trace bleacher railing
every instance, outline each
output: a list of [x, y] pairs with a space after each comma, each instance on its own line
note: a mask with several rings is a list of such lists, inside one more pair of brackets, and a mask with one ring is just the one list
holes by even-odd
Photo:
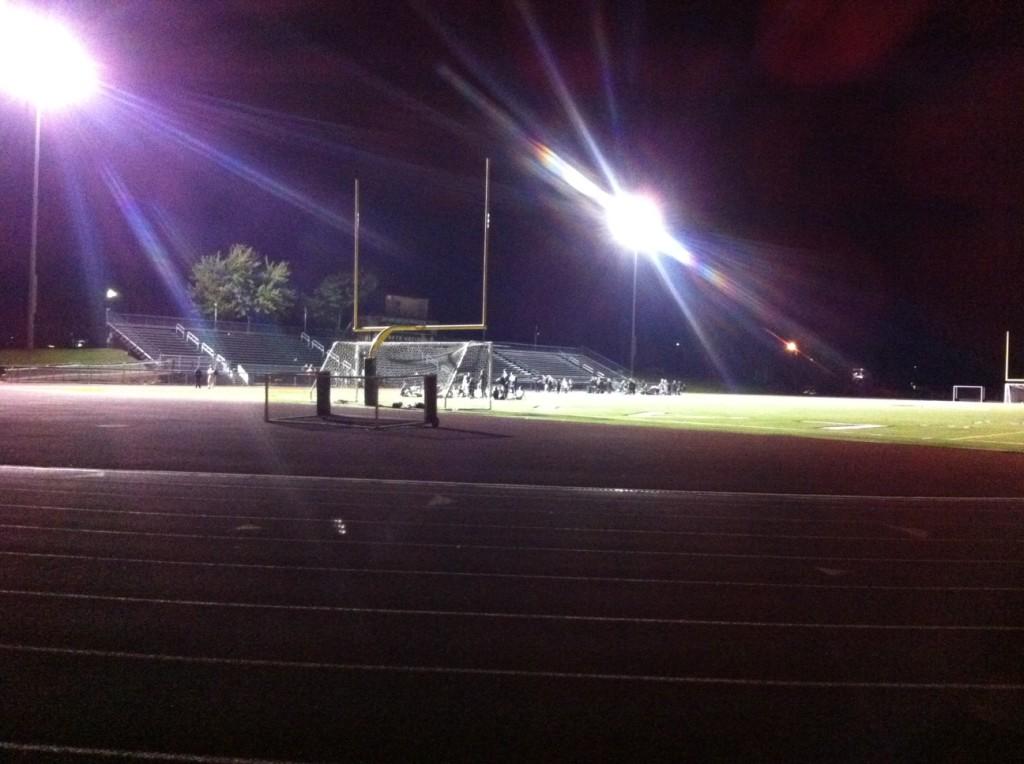
[[109, 321], [132, 325], [175, 328], [180, 326], [187, 330], [210, 331], [235, 331], [242, 332], [299, 335], [303, 330], [297, 326], [291, 326], [259, 321], [254, 321], [250, 324], [244, 321], [224, 320], [214, 321], [200, 317], [172, 317], [147, 314], [130, 314], [111, 311]]

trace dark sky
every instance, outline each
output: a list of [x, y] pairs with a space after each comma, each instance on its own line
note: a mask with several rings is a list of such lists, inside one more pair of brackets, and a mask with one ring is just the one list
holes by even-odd
[[[39, 339], [59, 342], [98, 320], [108, 282], [124, 291], [120, 310], [180, 314], [187, 269], [196, 258], [239, 241], [292, 264], [299, 289], [310, 290], [327, 272], [351, 268], [352, 179], [361, 179], [365, 264], [380, 275], [383, 291], [429, 297], [437, 320], [463, 322], [477, 316], [484, 157], [493, 162], [491, 332], [492, 339], [533, 342], [587, 345], [620, 360], [628, 349], [632, 257], [614, 245], [579, 195], [562, 193], [539, 173], [524, 138], [545, 143], [601, 183], [602, 171], [554, 85], [546, 54], [620, 184], [655, 192], [674, 233], [720, 275], [718, 285], [683, 266], [640, 264], [640, 365], [703, 378], [745, 382], [780, 349], [775, 335], [796, 338], [821, 365], [838, 373], [861, 363], [898, 388], [919, 364], [925, 377], [968, 383], [1000, 382], [1003, 330], [1016, 328], [1024, 340], [1024, 161], [1024, 3], [987, 0], [790, 0], [786, 2], [378, 2], [84, 0], [49, 4], [79, 31], [104, 70], [105, 94], [72, 112], [48, 116], [43, 131]], [[0, 311], [5, 343], [22, 341], [29, 224], [32, 110], [0, 99]], [[494, 108], [482, 108], [452, 83], [465, 82]], [[514, 136], [494, 113], [516, 125]]]

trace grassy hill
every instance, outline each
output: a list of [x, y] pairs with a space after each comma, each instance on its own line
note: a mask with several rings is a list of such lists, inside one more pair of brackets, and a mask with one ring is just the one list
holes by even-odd
[[32, 351], [16, 349], [0, 350], [0, 366], [52, 366], [78, 364], [87, 365], [96, 365], [134, 363], [139, 361], [124, 350], [109, 348], [68, 349], [58, 348], [56, 349], [37, 349]]

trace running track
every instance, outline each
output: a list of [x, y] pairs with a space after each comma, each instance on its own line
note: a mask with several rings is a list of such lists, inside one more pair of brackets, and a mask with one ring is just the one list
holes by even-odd
[[[1016, 455], [841, 444], [850, 457], [838, 465], [829, 444], [809, 443], [798, 469], [775, 479], [785, 493], [753, 492], [726, 469], [708, 470], [701, 487], [691, 469], [730, 455], [755, 466], [754, 453], [796, 467], [778, 452], [806, 445], [745, 436], [656, 435], [641, 482], [690, 490], [608, 490], [552, 485], [559, 474], [582, 486], [616, 484], [605, 458], [632, 465], [651, 442], [651, 430], [447, 418], [439, 431], [373, 433], [263, 425], [247, 407], [168, 403], [157, 413], [142, 403], [5, 393], [0, 411], [3, 462], [28, 466], [0, 467], [0, 752], [15, 761], [145, 758], [153, 761], [665, 758], [722, 756], [847, 761], [1008, 757], [1024, 743], [1024, 501], [1014, 498]], [[959, 480], [927, 474], [948, 455], [964, 455], [977, 469]], [[386, 475], [357, 476], [368, 449], [387, 462]], [[879, 475], [908, 490], [919, 472], [922, 491], [883, 496]], [[946, 498], [925, 496], [929, 487], [959, 484]], [[465, 460], [432, 476], [426, 472], [453, 455]], [[560, 463], [550, 453], [558, 432], [566, 448]], [[821, 490], [832, 479], [844, 492]]]

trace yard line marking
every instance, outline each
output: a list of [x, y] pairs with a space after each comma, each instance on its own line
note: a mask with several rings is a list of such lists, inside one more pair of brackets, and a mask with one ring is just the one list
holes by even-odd
[[147, 531], [126, 531], [103, 529], [70, 528], [21, 524], [0, 524], [0, 528], [74, 534], [129, 536], [161, 538], [212, 540], [231, 540], [237, 542], [257, 543], [341, 545], [380, 547], [405, 547], [433, 549], [477, 550], [531, 552], [554, 552], [584, 554], [603, 554], [623, 556], [649, 556], [770, 559], [795, 560], [834, 560], [864, 562], [952, 564], [1024, 565], [1024, 559], [930, 558], [908, 558], [746, 554], [741, 553], [613, 549], [566, 547], [457, 543], [367, 541], [336, 537], [313, 539], [262, 536], [251, 537], [223, 534], [195, 534]]
[[[227, 482], [205, 483], [204, 488], [236, 489], [240, 487], [290, 491], [297, 489], [290, 485], [265, 485], [269, 482], [328, 483], [322, 487], [306, 485], [301, 490], [324, 492], [338, 490], [332, 487], [340, 484], [358, 488], [384, 487], [408, 489], [410, 496], [445, 488], [464, 491], [469, 498], [506, 497], [516, 493], [533, 493], [563, 495], [569, 498], [598, 496], [663, 499], [707, 498], [784, 499], [803, 503], [822, 500], [848, 502], [887, 501], [899, 504], [926, 502], [939, 503], [1008, 503], [1024, 505], [1024, 496], [955, 496], [795, 493], [748, 491], [716, 491], [553, 485], [522, 483], [472, 483], [453, 481], [371, 478], [304, 475], [277, 475], [262, 473], [221, 473], [217, 472], [44, 467], [16, 465], [0, 465], [0, 479], [7, 473], [43, 474], [51, 479], [63, 477], [71, 481], [100, 479], [142, 487], [168, 485], [194, 487], [195, 480], [222, 480]], [[66, 477], [55, 473], [69, 473]]]
[[850, 430], [864, 430], [882, 428], [886, 427], [886, 425], [865, 423], [861, 424], [837, 423], [835, 424], [822, 427], [820, 429], [837, 431]]
[[[944, 439], [948, 441], [956, 441], [991, 438], [1009, 436], [1020, 435], [1024, 434], [1024, 430], [1020, 430], [1016, 431], [987, 434], [981, 434], [948, 438]], [[1022, 445], [1017, 442], [1013, 442], [1014, 445]]]
[[316, 605], [279, 604], [248, 602], [138, 597], [14, 589], [0, 589], [0, 596], [74, 600], [181, 607], [370, 615], [420, 616], [446, 618], [472, 618], [502, 620], [526, 620], [632, 624], [676, 626], [706, 626], [747, 628], [880, 631], [1018, 632], [1024, 632], [1024, 626], [990, 624], [986, 625], [901, 624], [734, 621], [719, 619], [697, 619], [580, 615], [552, 613], [526, 613], [491, 611], [469, 611], [399, 608], [380, 608]]
[[16, 751], [22, 753], [36, 753], [126, 759], [146, 761], [191, 762], [198, 764], [298, 764], [295, 760], [262, 759], [213, 756], [197, 754], [180, 754], [160, 752], [58, 745], [9, 741], [0, 741], [0, 750]]
[[825, 688], [939, 690], [977, 690], [1018, 692], [1024, 689], [1024, 684], [1016, 683], [840, 681], [790, 680], [746, 678], [570, 672], [532, 670], [390, 664], [365, 664], [199, 656], [43, 646], [0, 642], [0, 650], [20, 652], [158, 662], [237, 666], [246, 667], [375, 672], [465, 675], [570, 679], [656, 683]]
[[[379, 520], [345, 519], [349, 526], [402, 526], [418, 528], [442, 528], [476, 530], [514, 530], [593, 534], [699, 537], [747, 538], [830, 541], [845, 542], [898, 542], [907, 541], [906, 535], [888, 536], [867, 536], [767, 533], [747, 533], [724, 531], [697, 531], [574, 526], [532, 525], [493, 523], [445, 522], [426, 520]], [[97, 508], [62, 505], [37, 505], [0, 502], [0, 509], [20, 509], [89, 514], [167, 518], [181, 520], [255, 520], [317, 525], [330, 527], [334, 518], [311, 518], [288, 516], [239, 515]], [[933, 543], [1008, 544], [1024, 544], [1024, 539], [984, 538], [930, 537], [929, 532], [883, 523], [883, 527], [893, 529]], [[237, 531], [261, 530], [262, 526], [246, 523], [233, 528]], [[803, 522], [829, 523], [821, 520]]]
[[[497, 572], [455, 571], [416, 569], [373, 568], [202, 561], [185, 561], [51, 553], [0, 551], [0, 556], [13, 557], [39, 558], [170, 566], [254, 570], [394, 575], [401, 576], [433, 576], [438, 577], [516, 579], [572, 582], [725, 587], [799, 589], [936, 592], [994, 592], [1017, 593], [1024, 592], [1024, 587], [974, 586], [918, 586], [914, 585], [787, 583], [752, 581], [594, 576]], [[824, 572], [849, 572], [844, 570], [817, 568]]]

